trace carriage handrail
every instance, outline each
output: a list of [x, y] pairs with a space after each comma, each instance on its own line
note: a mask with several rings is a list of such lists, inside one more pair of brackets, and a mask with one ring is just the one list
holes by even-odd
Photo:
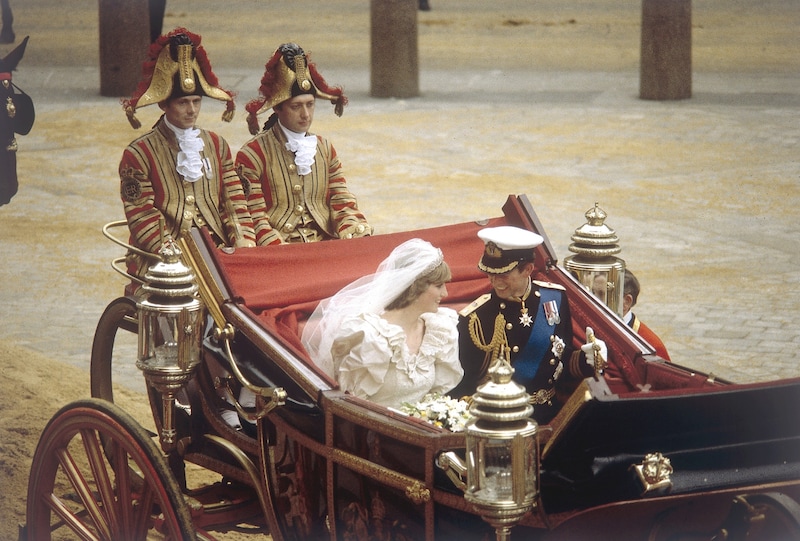
[[265, 416], [276, 407], [285, 405], [288, 394], [282, 387], [261, 387], [250, 382], [240, 370], [232, 351], [230, 343], [234, 335], [235, 331], [232, 325], [228, 324], [223, 329], [217, 327], [214, 332], [214, 339], [221, 343], [232, 372], [242, 386], [265, 399], [265, 406], [260, 410], [254, 413], [247, 412], [241, 405], [228, 385], [222, 384], [228, 399], [234, 406], [241, 416], [250, 420], [255, 420]]
[[[102, 229], [103, 235], [114, 243], [127, 249], [128, 251], [136, 253], [150, 259], [159, 259], [158, 255], [140, 249], [130, 244], [115, 237], [109, 230], [121, 227], [128, 227], [127, 220], [111, 221], [104, 225]], [[144, 284], [144, 280], [128, 272], [126, 262], [126, 256], [114, 258], [111, 262], [112, 269], [123, 276], [132, 280], [140, 284]]]
[[102, 229], [102, 232], [104, 236], [113, 242], [135, 253], [151, 259], [160, 259], [159, 255], [145, 251], [117, 238], [109, 232], [110, 229], [129, 226], [126, 220], [119, 220], [110, 222], [104, 225]]

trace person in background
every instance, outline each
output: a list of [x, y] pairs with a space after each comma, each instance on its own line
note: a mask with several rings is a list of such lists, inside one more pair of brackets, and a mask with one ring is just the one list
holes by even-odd
[[302, 337], [303, 343], [315, 363], [338, 381], [342, 390], [389, 407], [399, 407], [405, 403], [414, 403], [429, 393], [444, 395], [459, 383], [463, 374], [458, 353], [457, 314], [451, 309], [439, 306], [447, 294], [446, 284], [452, 276], [440, 250], [422, 239], [411, 239], [396, 247], [373, 274], [359, 279], [345, 287], [332, 297], [321, 302], [305, 326]]
[[[124, 151], [119, 167], [121, 197], [131, 235], [130, 244], [146, 252], [159, 253], [164, 231], [176, 240], [193, 226], [206, 228], [219, 246], [240, 247], [255, 246], [255, 236], [245, 194], [235, 170], [231, 151], [227, 142], [217, 134], [198, 128], [196, 124], [204, 96], [227, 104], [223, 119], [231, 120], [234, 109], [233, 95], [219, 86], [201, 43], [201, 37], [179, 27], [152, 44], [143, 67], [144, 77], [131, 98], [122, 101], [128, 120], [135, 129], [142, 126], [135, 115], [136, 109], [156, 103], [163, 113], [152, 129], [129, 144]], [[141, 254], [130, 252], [127, 258], [129, 272], [142, 276], [150, 264]]]
[[15, 33], [13, 29], [13, 13], [8, 0], [0, 0], [0, 11], [2, 18], [2, 27], [0, 30], [0, 43], [7, 44], [14, 43], [15, 39]]
[[625, 271], [623, 301], [623, 321], [630, 327], [652, 346], [653, 346], [658, 356], [666, 360], [671, 360], [666, 348], [661, 339], [634, 314], [631, 310], [636, 304], [641, 290], [639, 281], [636, 277], [630, 270], [626, 269]]
[[[335, 113], [340, 117], [348, 100], [340, 88], [330, 88], [298, 44], [286, 43], [279, 46], [266, 65], [259, 90], [260, 96], [246, 104], [250, 132], [256, 136], [241, 148], [236, 157], [236, 167], [242, 183], [250, 187], [248, 203], [254, 223], [258, 245], [308, 242], [369, 236], [373, 230], [358, 207], [356, 198], [348, 189], [340, 160], [332, 144], [321, 136], [310, 133], [317, 99], [327, 100], [335, 105]], [[258, 116], [271, 109], [272, 113], [259, 133]]]
[[564, 288], [556, 284], [532, 280], [536, 247], [544, 241], [542, 237], [528, 230], [510, 226], [481, 229], [477, 234], [484, 242], [484, 252], [477, 267], [488, 276], [493, 291], [478, 298], [459, 313], [459, 346], [461, 363], [465, 373], [461, 384], [450, 393], [455, 397], [473, 394], [478, 386], [487, 380], [487, 372], [493, 362], [502, 355], [514, 369], [513, 380], [525, 387], [534, 408], [533, 417], [540, 423], [547, 423], [555, 416], [566, 398], [582, 379], [602, 374], [607, 358], [607, 349], [604, 342], [595, 338], [591, 328], [587, 328], [587, 343], [577, 350], [573, 346], [573, 333], [569, 304]]

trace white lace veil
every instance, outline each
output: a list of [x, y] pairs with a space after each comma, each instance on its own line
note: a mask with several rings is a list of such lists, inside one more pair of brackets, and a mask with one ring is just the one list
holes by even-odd
[[358, 279], [344, 287], [332, 297], [322, 300], [310, 317], [302, 332], [302, 342], [314, 362], [333, 378], [334, 375], [331, 348], [335, 336], [335, 332], [345, 318], [365, 313], [382, 314], [385, 308], [419, 278], [435, 270], [443, 261], [442, 251], [426, 241], [419, 239], [411, 239], [396, 247], [387, 258], [380, 263], [376, 272]]

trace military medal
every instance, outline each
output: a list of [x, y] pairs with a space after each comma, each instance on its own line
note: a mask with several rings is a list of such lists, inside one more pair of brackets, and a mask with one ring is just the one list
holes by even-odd
[[525, 327], [530, 327], [533, 322], [533, 319], [530, 314], [525, 304], [525, 301], [529, 295], [531, 290], [531, 284], [530, 280], [529, 280], [525, 294], [520, 298], [521, 308], [521, 315], [519, 319], [521, 325]]
[[543, 302], [543, 307], [546, 318], [548, 325], [555, 325], [561, 322], [560, 317], [558, 309], [558, 303], [554, 300]]

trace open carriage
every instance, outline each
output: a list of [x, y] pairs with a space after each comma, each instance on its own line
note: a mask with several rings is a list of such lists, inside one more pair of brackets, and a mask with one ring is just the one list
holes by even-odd
[[[119, 354], [121, 336], [141, 331], [136, 299], [124, 296], [110, 303], [97, 326], [91, 362], [92, 397], [63, 407], [45, 428], [34, 458], [28, 492], [27, 522], [22, 539], [208, 539], [231, 524], [251, 523], [277, 540], [484, 540], [507, 535], [494, 528], [464, 496], [465, 471], [452, 464], [464, 461], [467, 437], [347, 394], [309, 359], [298, 338], [303, 324], [318, 302], [374, 268], [397, 244], [417, 236], [441, 248], [453, 274], [446, 303], [458, 309], [489, 289], [486, 278], [475, 266], [484, 246], [476, 234], [481, 227], [507, 224], [532, 229], [546, 238], [537, 250], [536, 277], [566, 287], [576, 333], [589, 325], [608, 345], [610, 364], [602, 378], [585, 380], [550, 425], [538, 427], [533, 448], [535, 498], [513, 531], [515, 539], [598, 540], [800, 539], [800, 378], [740, 386], [658, 358], [655, 351], [561, 267], [526, 196], [510, 196], [499, 218], [338, 242], [220, 251], [201, 230], [181, 241], [184, 261], [193, 270], [209, 319], [198, 364], [184, 380], [147, 386], [157, 434], [149, 433], [114, 403], [112, 378], [136, 360]], [[233, 403], [242, 415], [257, 420], [253, 430], [235, 430], [221, 416]], [[199, 488], [186, 481], [188, 467], [217, 474], [219, 480]], [[235, 401], [242, 386], [258, 395], [255, 408], [244, 408]]]

